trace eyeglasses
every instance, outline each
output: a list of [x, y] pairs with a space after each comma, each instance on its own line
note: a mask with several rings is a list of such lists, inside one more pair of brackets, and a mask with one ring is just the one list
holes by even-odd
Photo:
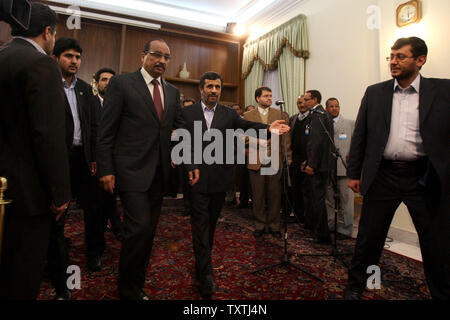
[[402, 61], [408, 58], [416, 58], [413, 56], [407, 56], [403, 54], [395, 54], [397, 55], [391, 54], [389, 58], [387, 58], [387, 61], [393, 61], [396, 57], [398, 61]]
[[166, 61], [170, 61], [172, 57], [170, 56], [172, 55], [167, 54], [163, 54], [159, 52], [145, 51], [144, 52], [144, 53], [148, 53], [154, 57], [158, 59], [162, 59], [162, 57], [164, 57]]

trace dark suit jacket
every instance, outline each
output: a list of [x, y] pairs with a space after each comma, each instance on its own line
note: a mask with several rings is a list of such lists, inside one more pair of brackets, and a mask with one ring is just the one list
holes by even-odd
[[[378, 170], [389, 135], [391, 120], [394, 80], [390, 80], [367, 87], [358, 114], [352, 139], [347, 174], [350, 179], [361, 179], [361, 193], [365, 194], [370, 187]], [[419, 102], [419, 111], [420, 131], [423, 142], [424, 150], [429, 159], [430, 163], [435, 170], [439, 178], [441, 187], [441, 194], [448, 200], [450, 192], [450, 101], [450, 80], [444, 79], [422, 78], [420, 83]]]
[[317, 172], [329, 171], [331, 167], [331, 143], [320, 121], [324, 124], [326, 128], [333, 138], [333, 127], [331, 123], [331, 120], [328, 114], [320, 104], [316, 109], [323, 112], [324, 114], [315, 113], [315, 112], [310, 113], [310, 125], [309, 132], [310, 132], [307, 145], [307, 164]]
[[[226, 164], [226, 159], [223, 160], [224, 164], [204, 164], [202, 156], [202, 164], [197, 164], [187, 165], [185, 169], [190, 170], [197, 168], [200, 170], [200, 180], [194, 185], [192, 190], [196, 192], [206, 193], [213, 192], [225, 192], [231, 190], [235, 181], [234, 168], [234, 164]], [[261, 129], [266, 129], [270, 126], [262, 123], [248, 121], [239, 116], [234, 109], [218, 104], [216, 108], [212, 122], [210, 127], [220, 130], [224, 139], [224, 149], [223, 154], [225, 158], [226, 153], [225, 146], [226, 129], [236, 129], [240, 128], [245, 130], [252, 128], [256, 130]], [[198, 138], [194, 136], [194, 121], [202, 121], [202, 135], [207, 131], [207, 126], [200, 101], [196, 103], [182, 109], [182, 114], [185, 121], [185, 128], [191, 133], [191, 142], [193, 143], [194, 139]], [[205, 148], [211, 142], [203, 142], [202, 147], [202, 153]], [[196, 150], [192, 147], [192, 153]]]
[[[97, 98], [93, 95], [91, 86], [84, 81], [78, 78], [75, 87], [78, 114], [80, 118], [80, 122], [83, 146], [85, 158], [89, 167], [91, 162], [95, 162], [95, 153], [96, 137], [97, 125], [95, 113], [96, 103]], [[69, 147], [71, 147], [73, 143], [74, 126], [73, 117], [69, 103], [66, 97], [66, 104], [65, 108], [66, 112], [66, 142]]]
[[170, 172], [170, 140], [172, 129], [180, 127], [184, 124], [181, 117], [180, 94], [178, 89], [163, 80], [164, 106], [162, 121], [160, 122], [149, 90], [139, 69], [134, 73], [119, 75], [112, 78], [107, 88], [103, 108], [104, 108], [98, 132], [97, 143], [97, 169], [99, 177], [114, 174], [119, 191], [132, 191], [143, 192], [148, 190], [152, 182], [158, 163], [160, 163], [163, 177], [165, 190], [168, 191]]
[[29, 216], [48, 214], [51, 202], [60, 205], [71, 199], [67, 149], [65, 144], [64, 95], [61, 83], [61, 74], [55, 61], [48, 56], [39, 52], [27, 41], [20, 39], [15, 39], [0, 50], [0, 175], [8, 178], [8, 189], [5, 197], [14, 201], [10, 208], [14, 207], [14, 214]]

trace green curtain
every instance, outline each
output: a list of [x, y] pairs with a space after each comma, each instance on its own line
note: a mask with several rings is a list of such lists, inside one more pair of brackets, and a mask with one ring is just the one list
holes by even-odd
[[306, 18], [304, 15], [299, 15], [273, 30], [257, 39], [249, 42], [244, 45], [242, 72], [242, 78], [245, 79], [245, 104], [247, 105], [256, 103], [254, 99], [254, 91], [261, 86], [263, 81], [264, 71], [278, 69], [282, 96], [286, 104], [286, 110], [291, 116], [297, 112], [296, 103], [296, 99], [300, 94], [304, 93], [305, 87], [305, 59], [309, 58]]

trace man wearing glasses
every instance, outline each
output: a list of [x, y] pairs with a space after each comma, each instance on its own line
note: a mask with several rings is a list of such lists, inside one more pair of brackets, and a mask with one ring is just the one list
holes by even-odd
[[450, 299], [450, 161], [450, 79], [423, 78], [419, 71], [426, 62], [428, 49], [424, 41], [416, 37], [398, 39], [391, 49], [390, 69], [393, 79], [367, 87], [356, 121], [350, 149], [347, 174], [349, 188], [364, 195], [364, 199], [354, 256], [349, 270], [348, 288], [345, 294], [345, 299], [358, 299], [365, 288], [368, 276], [367, 268], [372, 265], [377, 265], [382, 253], [386, 236], [394, 214], [402, 201], [407, 206], [418, 234], [426, 279], [433, 299]]
[[105, 190], [111, 193], [117, 188], [124, 208], [123, 239], [120, 256], [118, 285], [120, 298], [130, 300], [150, 300], [143, 290], [145, 274], [152, 248], [153, 240], [160, 214], [163, 195], [169, 186], [170, 158], [170, 138], [172, 129], [181, 127], [183, 123], [181, 116], [180, 93], [178, 89], [161, 79], [171, 58], [169, 46], [161, 39], [147, 42], [141, 55], [142, 67], [134, 73], [119, 75], [112, 78], [105, 95], [103, 116], [99, 128], [97, 150], [97, 168], [100, 182]]

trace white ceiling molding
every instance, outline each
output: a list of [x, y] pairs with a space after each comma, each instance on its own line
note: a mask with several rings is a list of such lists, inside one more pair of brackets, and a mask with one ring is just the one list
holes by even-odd
[[51, 2], [117, 13], [143, 18], [193, 27], [218, 32], [225, 32], [227, 23], [234, 22], [247, 27], [251, 25], [260, 25], [265, 27], [269, 24], [272, 25], [281, 21], [280, 24], [287, 20], [282, 17], [290, 13], [292, 8], [299, 5], [303, 2], [309, 0], [233, 0], [221, 1], [199, 0], [84, 0], [49, 0]]

